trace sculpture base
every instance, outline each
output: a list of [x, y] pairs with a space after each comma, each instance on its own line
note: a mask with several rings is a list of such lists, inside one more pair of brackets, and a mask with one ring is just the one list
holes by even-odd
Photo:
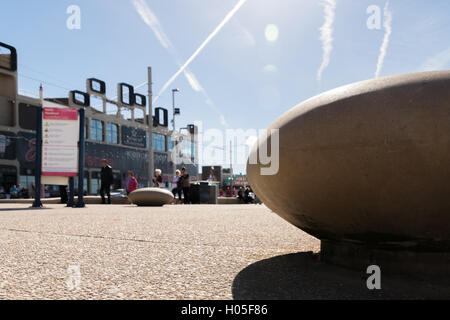
[[379, 266], [383, 274], [400, 275], [412, 276], [416, 278], [423, 279], [437, 278], [450, 284], [450, 252], [425, 252], [402, 250], [389, 250], [372, 247], [357, 243], [322, 240], [320, 257], [322, 261], [328, 263], [359, 270], [365, 274], [367, 269], [371, 264]]

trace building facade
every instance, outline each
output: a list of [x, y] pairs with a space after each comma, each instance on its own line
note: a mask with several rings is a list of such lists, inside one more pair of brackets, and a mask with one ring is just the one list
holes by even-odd
[[[189, 125], [181, 132], [174, 132], [168, 129], [168, 111], [157, 107], [152, 117], [148, 115], [144, 96], [133, 93], [133, 88], [125, 84], [119, 84], [118, 91], [124, 86], [128, 88], [128, 96], [133, 96], [131, 103], [124, 102], [120, 90], [118, 102], [107, 100], [106, 98], [100, 99], [100, 107], [91, 99], [105, 94], [105, 83], [96, 79], [88, 79], [86, 92], [71, 91], [68, 98], [38, 99], [18, 94], [17, 53], [13, 47], [0, 43], [1, 52], [7, 54], [0, 54], [0, 184], [6, 191], [13, 185], [20, 185], [26, 188], [34, 181], [35, 171], [36, 131], [36, 109], [47, 103], [55, 104], [64, 107], [85, 108], [85, 130], [86, 142], [84, 182], [84, 191], [95, 196], [100, 188], [100, 161], [105, 158], [113, 168], [114, 178], [114, 189], [123, 189], [127, 170], [133, 171], [138, 180], [140, 187], [150, 186], [153, 174], [150, 170], [152, 160], [155, 169], [161, 169], [163, 173], [163, 180], [169, 188], [174, 169], [186, 166], [190, 175], [195, 177], [199, 174], [196, 162], [198, 155], [196, 126]], [[100, 84], [98, 91], [91, 87], [92, 83]], [[174, 165], [174, 158], [183, 159], [183, 162]], [[150, 149], [150, 132], [152, 136], [153, 153]], [[142, 112], [135, 114], [134, 109]], [[111, 108], [104, 107], [107, 103]]]

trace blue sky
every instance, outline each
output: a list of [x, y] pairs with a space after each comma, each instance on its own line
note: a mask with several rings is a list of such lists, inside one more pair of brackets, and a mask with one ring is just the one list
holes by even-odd
[[[205, 128], [247, 128], [263, 129], [296, 104], [323, 91], [356, 81], [374, 78], [380, 58], [380, 49], [384, 43], [385, 55], [380, 68], [380, 76], [426, 70], [450, 68], [450, 2], [446, 0], [390, 0], [387, 10], [392, 17], [388, 39], [384, 11], [387, 1], [371, 0], [247, 0], [188, 66], [190, 81], [183, 72], [157, 100], [155, 105], [171, 109], [171, 88], [180, 88], [181, 92], [177, 95], [177, 104], [183, 111], [176, 123], [183, 125], [199, 120], [203, 121]], [[96, 77], [106, 81], [110, 99], [116, 95], [115, 89], [118, 82], [127, 82], [136, 85], [146, 82], [146, 67], [152, 65], [155, 95], [237, 4], [239, 0], [54, 0], [40, 1], [16, 0], [3, 3], [0, 15], [0, 41], [16, 46], [19, 54], [20, 90], [28, 94], [38, 94], [39, 80], [44, 82], [45, 97], [66, 97], [68, 89], [85, 89], [85, 78]], [[332, 48], [329, 52], [329, 62], [318, 81], [318, 71], [323, 61], [323, 42], [320, 29], [327, 20], [324, 8], [335, 3], [334, 16], [327, 29], [332, 35]], [[72, 4], [81, 8], [81, 30], [70, 30], [66, 27], [67, 9]], [[381, 8], [381, 29], [370, 30], [366, 24], [370, 15], [366, 11], [371, 4]], [[267, 25], [275, 25], [279, 33], [275, 41], [269, 41], [265, 33]], [[143, 5], [151, 11], [152, 15], [143, 9]], [[145, 94], [146, 86], [139, 91]]]

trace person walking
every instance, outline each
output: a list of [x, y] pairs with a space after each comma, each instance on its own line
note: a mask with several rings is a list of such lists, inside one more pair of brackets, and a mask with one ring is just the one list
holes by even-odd
[[111, 185], [113, 182], [113, 177], [112, 170], [111, 166], [109, 166], [105, 158], [101, 162], [102, 167], [101, 172], [101, 186], [100, 193], [102, 201], [102, 204], [106, 204], [105, 199], [105, 193], [108, 199], [108, 204], [111, 204], [111, 200], [110, 189]]
[[184, 204], [189, 204], [190, 202], [190, 177], [188, 173], [187, 172], [186, 167], [183, 167], [181, 171], [181, 176], [183, 193], [184, 197]]
[[138, 182], [134, 175], [133, 171], [128, 171], [127, 176], [127, 178], [125, 182], [127, 195], [128, 195], [134, 191], [137, 190], [138, 186]]

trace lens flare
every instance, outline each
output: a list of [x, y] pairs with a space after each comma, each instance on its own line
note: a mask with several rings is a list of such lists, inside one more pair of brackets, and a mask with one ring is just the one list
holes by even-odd
[[273, 24], [270, 24], [266, 26], [265, 31], [265, 36], [267, 41], [270, 42], [275, 42], [278, 40], [279, 36], [279, 30], [277, 26]]

